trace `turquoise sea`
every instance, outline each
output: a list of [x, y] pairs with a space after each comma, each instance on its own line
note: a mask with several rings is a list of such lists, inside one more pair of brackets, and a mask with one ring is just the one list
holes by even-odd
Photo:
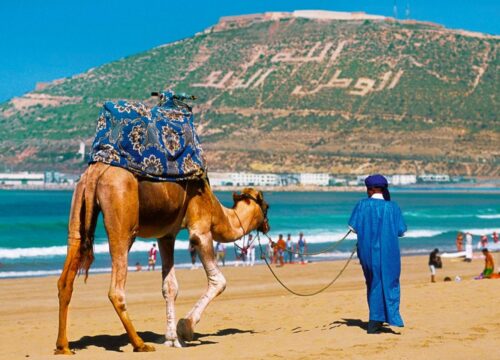
[[[0, 278], [39, 276], [58, 274], [63, 264], [66, 251], [66, 232], [72, 192], [68, 191], [10, 191], [0, 191]], [[459, 231], [471, 231], [475, 244], [483, 233], [489, 235], [494, 231], [500, 232], [500, 193], [440, 193], [428, 192], [408, 193], [395, 189], [391, 196], [401, 206], [409, 231], [400, 241], [402, 255], [426, 254], [436, 247], [443, 251], [455, 251], [455, 234]], [[345, 234], [350, 213], [358, 200], [365, 197], [364, 193], [310, 192], [266, 192], [265, 197], [271, 206], [269, 212], [272, 239], [277, 239], [278, 234], [291, 234], [295, 242], [300, 231], [304, 233], [311, 252], [326, 248]], [[110, 258], [104, 230], [101, 221], [96, 231], [95, 242], [96, 259], [90, 271], [105, 272], [110, 270]], [[146, 266], [148, 251], [154, 240], [138, 238], [132, 247], [128, 265], [132, 267], [137, 261]], [[317, 261], [347, 257], [355, 243], [353, 235], [334, 251], [320, 256], [310, 256], [308, 261]], [[187, 249], [187, 233], [182, 231], [176, 243], [175, 262], [178, 267], [191, 266]], [[216, 192], [217, 196], [224, 205], [230, 207], [232, 203], [232, 195], [228, 192]], [[235, 261], [233, 247], [228, 247], [228, 261]]]

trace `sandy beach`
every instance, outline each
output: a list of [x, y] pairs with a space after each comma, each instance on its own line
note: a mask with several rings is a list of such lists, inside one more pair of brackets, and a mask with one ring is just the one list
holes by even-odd
[[[444, 268], [438, 271], [436, 284], [430, 283], [426, 257], [403, 257], [401, 312], [406, 324], [405, 328], [392, 328], [379, 335], [367, 335], [365, 329], [368, 314], [363, 277], [357, 259], [353, 261], [338, 282], [326, 291], [314, 297], [300, 297], [289, 294], [277, 283], [265, 266], [222, 268], [228, 282], [226, 291], [212, 302], [196, 329], [195, 340], [182, 350], [163, 346], [166, 314], [161, 291], [161, 272], [133, 272], [129, 274], [127, 286], [128, 309], [138, 331], [145, 341], [157, 347], [155, 353], [133, 353], [124, 330], [107, 297], [110, 274], [91, 275], [86, 285], [81, 277], [77, 278], [69, 315], [69, 339], [78, 359], [331, 359], [500, 359], [500, 308], [498, 304], [500, 280], [472, 280], [483, 269], [483, 261], [478, 259], [469, 264], [453, 259], [444, 259]], [[0, 281], [0, 317], [1, 359], [62, 359], [53, 354], [57, 332], [58, 303], [56, 285], [57, 277], [9, 279]], [[317, 290], [330, 281], [343, 265], [344, 261], [285, 266], [275, 271], [295, 290], [306, 292]], [[207, 285], [204, 270], [177, 270], [180, 289], [176, 308], [178, 317], [186, 314]], [[461, 275], [462, 281], [443, 282], [443, 277]], [[500, 256], [494, 253], [497, 263]]]

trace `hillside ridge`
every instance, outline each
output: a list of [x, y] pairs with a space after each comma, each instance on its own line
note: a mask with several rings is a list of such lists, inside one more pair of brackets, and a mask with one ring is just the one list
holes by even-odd
[[[299, 11], [291, 13], [269, 13], [220, 18], [219, 23], [192, 37], [168, 44], [94, 68], [72, 77], [39, 84], [34, 91], [0, 105], [0, 163], [7, 169], [53, 169], [80, 171], [86, 166], [77, 156], [81, 140], [89, 147], [93, 137], [98, 108], [104, 101], [117, 99], [144, 100], [151, 91], [168, 87], [197, 95], [199, 100], [193, 104], [199, 133], [207, 153], [210, 169], [287, 172], [303, 171], [360, 174], [376, 171], [391, 173], [448, 173], [454, 175], [499, 176], [499, 112], [499, 37], [448, 29], [429, 23], [397, 20], [360, 13]], [[150, 105], [155, 99], [145, 99]]]

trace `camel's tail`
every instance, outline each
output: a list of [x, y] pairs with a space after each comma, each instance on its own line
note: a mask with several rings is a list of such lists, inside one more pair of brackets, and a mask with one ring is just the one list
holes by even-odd
[[99, 178], [109, 166], [101, 163], [97, 163], [90, 166], [85, 172], [76, 188], [72, 206], [72, 212], [70, 220], [70, 234], [72, 225], [78, 224], [78, 229], [74, 229], [79, 232], [80, 246], [80, 254], [78, 266], [78, 270], [85, 273], [85, 281], [87, 280], [90, 267], [94, 259], [94, 251], [93, 247], [94, 241], [94, 236], [99, 210], [96, 199], [96, 189]]

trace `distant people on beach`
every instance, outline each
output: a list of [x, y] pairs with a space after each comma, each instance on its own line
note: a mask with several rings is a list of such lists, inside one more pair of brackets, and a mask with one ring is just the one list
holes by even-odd
[[142, 270], [142, 266], [141, 266], [140, 262], [136, 262], [135, 266], [136, 268], [136, 272], [140, 272]]
[[278, 256], [279, 249], [277, 245], [277, 241], [276, 243], [273, 243], [273, 254], [272, 259], [273, 257], [272, 263], [275, 263], [275, 265], [278, 261], [279, 255]]
[[190, 254], [192, 266], [191, 265], [191, 270], [196, 269], [197, 269], [196, 262], [196, 249], [194, 245], [190, 242], [189, 245], [188, 250]]
[[243, 241], [243, 245], [239, 250], [239, 258], [242, 263], [243, 266], [247, 265], [246, 264], [246, 262], [248, 250]]
[[430, 269], [431, 275], [431, 282], [433, 283], [437, 281], [435, 281], [436, 269], [438, 268], [442, 268], [442, 264], [441, 257], [437, 254], [439, 254], [439, 250], [440, 249], [436, 248], [430, 253], [429, 257], [429, 261], [428, 264]]
[[485, 258], [485, 264], [483, 272], [477, 277], [475, 279], [491, 278], [493, 276], [494, 268], [494, 260], [492, 255], [487, 248], [482, 248], [482, 252]]
[[462, 232], [458, 232], [456, 239], [456, 243], [457, 251], [459, 252], [463, 251], [463, 234]]
[[487, 235], [483, 234], [480, 238], [480, 240], [477, 245], [477, 248], [480, 249], [487, 248], [488, 246], [488, 239]]
[[222, 243], [218, 242], [217, 241], [215, 250], [216, 252], [216, 259], [218, 264], [220, 260], [222, 262], [222, 266], [225, 266], [225, 262], [226, 250], [225, 245]]
[[277, 242], [275, 246], [277, 249], [277, 261], [279, 261], [279, 265], [277, 266], [283, 266], [284, 264], [284, 253], [286, 250], [286, 243], [284, 239], [282, 234], [279, 234], [279, 237]]
[[287, 253], [286, 258], [288, 259], [288, 263], [291, 264], [293, 263], [294, 251], [295, 247], [293, 242], [291, 238], [291, 234], [289, 234], [287, 235], [286, 246]]
[[255, 262], [255, 245], [253, 237], [253, 235], [249, 233], [246, 247], [247, 251], [246, 264], [248, 266], [254, 266]]
[[304, 237], [304, 236], [303, 232], [300, 232], [299, 235], [299, 239], [297, 243], [298, 251], [301, 264], [305, 264], [304, 255], [307, 251], [307, 245], [306, 240]]
[[348, 223], [351, 230], [357, 234], [357, 254], [361, 264], [367, 287], [367, 297], [369, 309], [369, 320], [367, 330], [368, 335], [379, 333], [385, 323], [394, 326], [404, 327], [404, 324], [399, 310], [400, 300], [400, 288], [401, 258], [398, 237], [402, 237], [407, 230], [400, 208], [391, 198], [388, 188], [388, 181], [384, 176], [377, 174], [366, 177], [365, 182], [368, 198], [360, 200], [353, 210]]
[[234, 266], [237, 267], [241, 264], [242, 266], [246, 266], [247, 250], [244, 244], [243, 247], [236, 246], [234, 247], [235, 255], [235, 261]]
[[267, 256], [267, 259], [268, 257], [270, 263], [273, 264], [275, 259], [274, 258], [274, 247], [275, 247], [273, 242], [270, 238], [269, 241], [266, 247], [266, 254], [261, 254], [261, 257], [264, 258]]
[[495, 244], [497, 244], [499, 241], [499, 237], [496, 231], [495, 230], [492, 234], [492, 239]]
[[148, 271], [152, 270], [154, 271], [157, 258], [157, 252], [156, 243], [153, 243], [153, 244], [148, 254]]
[[471, 262], [473, 257], [473, 238], [471, 233], [469, 232], [467, 232], [465, 236], [465, 257], [464, 261], [467, 262]]

